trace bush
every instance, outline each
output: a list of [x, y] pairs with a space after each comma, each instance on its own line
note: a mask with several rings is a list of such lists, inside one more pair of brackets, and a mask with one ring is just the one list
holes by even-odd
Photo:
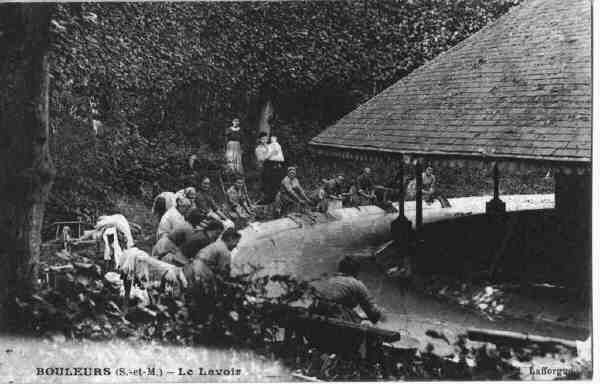
[[150, 203], [153, 182], [158, 182], [163, 190], [177, 190], [184, 187], [193, 180], [194, 174], [189, 170], [188, 159], [193, 153], [198, 156], [198, 168], [204, 170], [219, 168], [219, 158], [203, 145], [193, 145], [180, 134], [170, 131], [163, 132], [160, 137], [148, 139], [140, 135], [136, 128], [121, 125], [116, 127], [107, 124], [99, 135], [95, 136], [90, 126], [66, 116], [61, 122], [61, 131], [51, 137], [51, 148], [57, 170], [57, 174], [47, 207], [46, 216], [46, 226], [53, 221], [81, 218], [88, 221], [94, 221], [99, 215], [113, 213], [115, 209], [115, 196], [126, 195], [141, 198]]

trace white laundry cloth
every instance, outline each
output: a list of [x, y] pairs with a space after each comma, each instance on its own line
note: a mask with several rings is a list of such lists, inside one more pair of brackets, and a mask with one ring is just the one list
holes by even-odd
[[[115, 268], [118, 268], [122, 258], [123, 252], [118, 241], [117, 227], [109, 227], [104, 230], [102, 237], [105, 245], [104, 254], [104, 260], [111, 260], [111, 245], [112, 245], [112, 249], [114, 253], [115, 263]], [[113, 241], [110, 245], [108, 238], [109, 235], [113, 235]]]
[[134, 247], [124, 251], [120, 262], [118, 268], [127, 278], [133, 281], [136, 279], [139, 281], [149, 281], [149, 269], [148, 264], [144, 262], [144, 258], [150, 258], [150, 256], [145, 252], [136, 247]]
[[106, 227], [114, 226], [125, 236], [126, 240], [126, 249], [133, 247], [135, 244], [133, 237], [131, 233], [131, 229], [128, 221], [123, 215], [119, 214], [114, 214], [116, 215], [102, 216], [99, 217], [95, 227], [96, 229], [100, 229]]
[[183, 273], [182, 269], [171, 264], [153, 258], [145, 252], [135, 247], [123, 251], [123, 256], [118, 269], [130, 280], [137, 278], [138, 281], [150, 281], [151, 271], [153, 275], [162, 276], [162, 279], [169, 283], [174, 285], [178, 284], [183, 288], [187, 287], [188, 283]]

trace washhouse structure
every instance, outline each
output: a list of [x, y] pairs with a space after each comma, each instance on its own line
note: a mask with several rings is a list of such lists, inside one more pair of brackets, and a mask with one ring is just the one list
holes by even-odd
[[[443, 246], [454, 251], [444, 251], [441, 246], [429, 249], [434, 255], [428, 260], [439, 265], [442, 258], [453, 264], [446, 267], [475, 272], [487, 265], [493, 274], [504, 271], [507, 278], [521, 280], [551, 280], [565, 285], [589, 288], [591, 277], [591, 163], [592, 159], [591, 4], [590, 0], [525, 0], [502, 17], [422, 66], [363, 104], [312, 139], [311, 146], [319, 155], [386, 163], [403, 171], [405, 164], [414, 163], [419, 195], [422, 163], [486, 167], [494, 178], [494, 198], [488, 203], [485, 217], [456, 220], [445, 238], [444, 231], [430, 231]], [[501, 175], [529, 167], [549, 169], [555, 176], [555, 209], [543, 212], [521, 212], [512, 219], [505, 212], [498, 186]], [[417, 196], [416, 228], [423, 229], [427, 248], [427, 228], [422, 228], [422, 196]], [[462, 247], [451, 245], [464, 239]], [[502, 217], [500, 226], [492, 217]]]

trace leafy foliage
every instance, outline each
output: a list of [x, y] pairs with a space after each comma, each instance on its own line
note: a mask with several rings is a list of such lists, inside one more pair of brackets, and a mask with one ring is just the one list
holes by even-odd
[[[306, 161], [308, 139], [363, 101], [441, 52], [446, 50], [508, 10], [518, 0], [412, 1], [354, 1], [323, 2], [161, 3], [103, 3], [59, 4], [52, 24], [51, 81], [51, 125], [54, 133], [53, 150], [59, 172], [49, 207], [49, 218], [92, 217], [98, 212], [114, 209], [109, 197], [112, 192], [138, 195], [139, 187], [133, 181], [151, 182], [157, 181], [171, 189], [181, 186], [186, 158], [193, 152], [210, 163], [222, 155], [224, 129], [233, 116], [241, 117], [246, 137], [245, 152], [252, 154], [254, 139], [252, 125], [257, 122], [260, 103], [268, 99], [274, 100], [277, 113], [273, 124], [291, 162]], [[91, 127], [95, 118], [111, 128], [100, 138], [93, 138]]]
[[[69, 116], [60, 121], [64, 132], [51, 137], [51, 146], [57, 169], [57, 174], [50, 200], [47, 205], [47, 216], [51, 218], [74, 219], [79, 217], [91, 222], [101, 214], [105, 214], [115, 211], [113, 196], [126, 195], [141, 198], [147, 203], [151, 202], [151, 192], [153, 183], [157, 183], [164, 188], [183, 188], [194, 176], [188, 166], [188, 159], [192, 153], [198, 153], [199, 146], [194, 147], [184, 141], [180, 134], [172, 131], [164, 132], [161, 137], [148, 139], [140, 135], [134, 127], [121, 126], [113, 127], [106, 125], [99, 136], [95, 136], [82, 124]], [[196, 161], [202, 169], [213, 169], [218, 167], [218, 160], [209, 150], [204, 150], [205, 155]]]
[[[228, 342], [240, 345], [262, 346], [266, 342], [274, 342], [277, 332], [273, 314], [279, 308], [299, 299], [307, 292], [305, 283], [300, 283], [286, 276], [256, 277], [256, 271], [219, 281], [218, 287], [220, 295], [212, 308], [212, 314], [201, 323], [191, 316], [188, 306], [181, 297], [167, 291], [158, 284], [150, 284], [147, 288], [151, 305], [145, 306], [134, 300], [133, 305], [127, 312], [124, 308], [121, 288], [106, 280], [101, 266], [85, 256], [77, 255], [77, 261], [65, 266], [66, 272], [54, 275], [53, 284], [47, 283], [37, 292], [29, 297], [18, 299], [13, 326], [18, 330], [41, 335], [58, 332], [72, 338], [83, 339], [109, 339], [115, 337], [129, 337], [146, 340], [150, 339], [181, 344]], [[270, 283], [285, 287], [281, 296], [267, 296], [266, 285]]]
[[317, 109], [320, 116], [310, 119], [321, 123], [335, 120], [361, 102], [492, 21], [515, 4], [518, 0], [418, 1], [355, 1], [321, 2], [166, 3], [146, 4], [137, 3], [60, 5], [55, 21], [55, 47], [53, 56], [54, 100], [58, 105], [75, 104], [90, 97], [98, 101], [100, 116], [119, 115], [143, 127], [144, 132], [173, 127], [200, 133], [216, 133], [209, 125], [224, 124], [234, 114], [249, 119], [255, 102], [270, 98], [277, 101], [280, 109], [311, 114]]

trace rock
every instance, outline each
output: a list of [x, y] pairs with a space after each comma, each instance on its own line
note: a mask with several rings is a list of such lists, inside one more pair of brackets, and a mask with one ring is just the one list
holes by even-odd
[[46, 334], [46, 338], [55, 343], [62, 343], [66, 342], [66, 338], [64, 334], [59, 332], [54, 332]]
[[476, 363], [474, 359], [466, 356], [465, 361], [468, 367], [473, 368], [476, 366]]
[[585, 361], [591, 361], [592, 359], [592, 354], [591, 337], [587, 337], [589, 338], [584, 341], [576, 340], [577, 354], [578, 357]]

